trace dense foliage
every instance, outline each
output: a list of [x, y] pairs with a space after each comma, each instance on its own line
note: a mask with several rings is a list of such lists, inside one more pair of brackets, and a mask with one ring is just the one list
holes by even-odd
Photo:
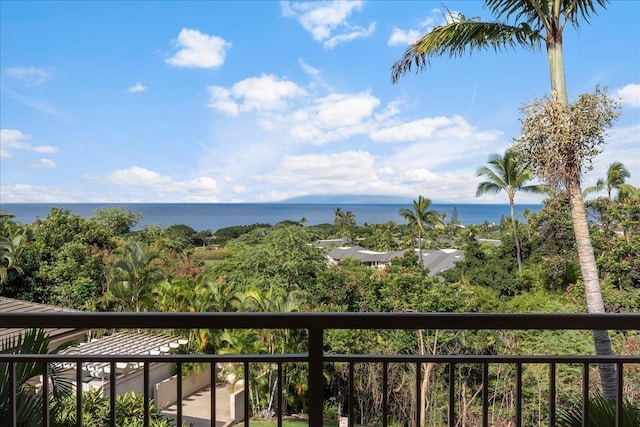
[[[263, 224], [234, 228], [197, 240], [198, 232], [186, 226], [134, 228], [140, 216], [121, 210], [98, 211], [93, 217], [82, 217], [60, 209], [52, 209], [48, 216], [29, 225], [7, 220], [0, 223], [3, 275], [0, 285], [0, 295], [85, 310], [220, 312], [238, 311], [527, 312], [585, 312], [584, 294], [565, 193], [552, 194], [538, 213], [528, 213], [525, 222], [517, 222], [523, 269], [519, 274], [512, 222], [504, 218], [500, 225], [482, 224], [463, 228], [454, 219], [439, 229], [426, 228], [419, 233], [426, 249], [456, 248], [466, 252], [463, 261], [437, 277], [420, 266], [412, 249], [382, 270], [370, 268], [351, 258], [329, 268], [324, 249], [313, 243], [320, 238], [349, 238], [376, 250], [409, 249], [416, 244], [417, 230], [398, 216], [398, 223], [358, 225], [339, 209], [335, 225], [306, 226], [303, 221], [288, 221], [272, 226]], [[575, 331], [551, 333], [488, 331], [369, 330], [365, 331], [336, 331], [327, 332], [327, 352], [415, 354], [584, 354], [593, 351], [590, 333]], [[594, 246], [600, 269], [607, 311], [640, 312], [640, 196], [636, 189], [617, 198], [601, 197], [588, 202]], [[306, 331], [242, 330], [236, 331], [194, 330], [172, 332], [188, 336], [192, 351], [226, 353], [293, 353], [305, 351]], [[421, 368], [421, 417], [426, 425], [440, 426], [446, 419], [448, 366], [424, 363]], [[380, 422], [380, 365], [355, 365], [357, 423], [370, 424]], [[415, 419], [415, 387], [407, 385], [414, 380], [416, 366], [392, 366], [387, 374], [393, 394], [389, 406], [390, 422], [400, 424], [406, 419]], [[526, 368], [522, 386], [528, 403], [524, 409], [525, 425], [544, 424], [548, 399], [548, 368], [532, 365]], [[492, 425], [507, 425], [514, 411], [513, 368], [503, 365], [490, 368]], [[251, 412], [268, 416], [274, 409], [276, 366], [257, 364], [251, 367]], [[477, 393], [482, 381], [480, 366], [466, 365], [459, 368], [456, 390], [459, 399], [467, 404], [459, 409], [466, 425], [474, 425], [481, 413]], [[345, 413], [349, 366], [337, 363], [326, 366], [326, 415]], [[287, 413], [305, 412], [306, 368], [292, 364], [285, 371]], [[581, 396], [580, 367], [558, 366], [558, 405], [568, 407]], [[634, 332], [612, 336], [615, 352], [633, 354], [640, 349], [640, 338]], [[625, 372], [625, 394], [632, 406], [640, 403], [640, 372], [631, 368]], [[227, 379], [241, 379], [245, 372], [231, 366], [223, 373]]]

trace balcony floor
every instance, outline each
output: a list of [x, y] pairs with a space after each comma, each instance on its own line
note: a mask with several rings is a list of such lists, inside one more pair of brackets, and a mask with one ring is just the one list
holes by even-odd
[[[183, 399], [183, 405], [182, 409], [183, 421], [188, 424], [191, 423], [195, 427], [210, 427], [211, 411], [210, 403], [211, 397], [211, 387], [206, 388]], [[229, 386], [225, 386], [216, 388], [216, 427], [221, 427], [228, 424], [232, 419], [230, 415], [230, 397]], [[177, 412], [177, 406], [174, 404], [163, 410], [162, 414], [168, 418], [175, 419]]]

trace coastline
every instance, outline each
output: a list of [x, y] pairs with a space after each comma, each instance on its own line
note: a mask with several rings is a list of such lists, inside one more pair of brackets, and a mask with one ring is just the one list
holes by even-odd
[[[141, 213], [142, 219], [136, 228], [141, 228], [147, 225], [158, 225], [164, 227], [180, 224], [186, 225], [197, 231], [208, 230], [214, 231], [226, 227], [259, 223], [275, 224], [284, 220], [297, 221], [306, 218], [306, 225], [316, 225], [324, 223], [333, 223], [336, 207], [355, 213], [357, 225], [384, 223], [391, 221], [401, 224], [405, 222], [397, 212], [408, 204], [332, 203], [295, 203], [281, 202], [279, 203], [0, 203], [0, 210], [14, 214], [14, 221], [27, 224], [46, 217], [52, 207], [71, 210], [71, 214], [76, 214], [87, 217], [93, 215], [96, 210], [103, 208], [124, 208], [133, 213]], [[509, 204], [503, 204], [433, 203], [430, 208], [446, 215], [446, 222], [450, 221], [455, 208], [461, 224], [466, 225], [488, 223], [498, 223], [503, 216], [509, 217]], [[527, 209], [537, 213], [541, 208], [542, 204], [516, 204], [516, 213], [520, 221], [524, 219], [522, 213]]]

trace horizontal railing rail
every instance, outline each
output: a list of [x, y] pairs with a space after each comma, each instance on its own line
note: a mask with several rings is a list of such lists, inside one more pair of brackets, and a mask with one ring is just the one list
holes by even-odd
[[[306, 363], [308, 372], [308, 404], [309, 426], [323, 426], [323, 370], [326, 363], [347, 363], [349, 367], [349, 402], [353, 397], [353, 366], [360, 363], [377, 363], [383, 366], [384, 399], [386, 403], [386, 371], [392, 363], [415, 365], [416, 387], [420, 381], [420, 364], [429, 363], [446, 364], [449, 368], [449, 426], [457, 423], [453, 389], [455, 368], [461, 364], [477, 364], [483, 367], [482, 425], [489, 425], [487, 404], [488, 366], [494, 364], [509, 364], [515, 366], [517, 395], [515, 425], [522, 425], [521, 389], [523, 364], [543, 364], [549, 366], [549, 425], [555, 425], [555, 373], [557, 365], [574, 364], [583, 366], [583, 425], [588, 425], [588, 384], [589, 366], [599, 364], [613, 364], [618, 374], [616, 413], [616, 426], [622, 426], [622, 388], [625, 365], [640, 364], [640, 355], [601, 356], [591, 355], [475, 355], [457, 354], [411, 355], [331, 354], [325, 352], [324, 331], [333, 329], [346, 330], [391, 330], [395, 329], [460, 330], [618, 330], [623, 331], [640, 330], [640, 314], [501, 314], [479, 313], [80, 313], [0, 313], [0, 328], [28, 329], [33, 328], [124, 329], [302, 329], [308, 331], [307, 353], [294, 354], [208, 355], [197, 354], [129, 355], [106, 354], [93, 355], [55, 354], [42, 355], [0, 354], [0, 363], [9, 363], [11, 374], [18, 363], [27, 362], [60, 363], [76, 363], [79, 383], [82, 364], [96, 362], [111, 363], [113, 368], [117, 362], [137, 362], [145, 367], [145, 426], [149, 425], [148, 414], [148, 372], [150, 364], [156, 362], [176, 363], [179, 367], [184, 363], [211, 363], [211, 378], [214, 385], [216, 363], [236, 363], [244, 365], [246, 379], [250, 363], [269, 363], [277, 365], [279, 384], [281, 384], [283, 366], [288, 363]], [[178, 368], [178, 389], [177, 420], [179, 426], [182, 421], [181, 372]], [[11, 395], [13, 411], [10, 425], [16, 425], [15, 392]], [[245, 426], [249, 425], [248, 393], [245, 393]], [[112, 414], [114, 413], [115, 387], [111, 387]], [[382, 425], [387, 426], [386, 406], [383, 406]], [[278, 410], [278, 426], [282, 426], [282, 413]], [[419, 411], [416, 411], [415, 425], [420, 426]], [[81, 394], [79, 392], [77, 410], [81, 409]], [[111, 379], [115, 380], [115, 369], [111, 369]], [[277, 401], [282, 402], [281, 386]], [[215, 416], [211, 416], [211, 425], [215, 425]], [[43, 415], [43, 425], [48, 425], [48, 421]], [[216, 404], [212, 398], [212, 415]], [[115, 425], [114, 414], [110, 425]], [[354, 405], [348, 405], [351, 412]], [[353, 415], [348, 419], [353, 423]]]
[[568, 314], [452, 313], [271, 313], [168, 313], [146, 312], [142, 313], [124, 312], [97, 313], [93, 312], [73, 312], [67, 313], [0, 313], [0, 328], [31, 328], [43, 326], [57, 328], [138, 328], [171, 329], [253, 329], [257, 328], [280, 329], [431, 329], [492, 330], [500, 329], [509, 330], [640, 330], [640, 314]]

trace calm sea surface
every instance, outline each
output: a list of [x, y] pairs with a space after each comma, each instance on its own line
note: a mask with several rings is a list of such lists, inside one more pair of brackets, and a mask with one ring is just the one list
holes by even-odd
[[[16, 222], [31, 223], [37, 219], [44, 219], [52, 207], [67, 209], [73, 214], [90, 217], [97, 209], [111, 207], [122, 207], [143, 215], [139, 227], [155, 224], [165, 227], [177, 224], [185, 224], [196, 230], [208, 230], [215, 231], [220, 228], [237, 225], [250, 225], [256, 223], [274, 224], [284, 220], [298, 221], [303, 218], [307, 219], [307, 225], [314, 225], [324, 223], [333, 223], [336, 207], [353, 212], [359, 225], [389, 222], [404, 223], [398, 212], [402, 208], [411, 208], [411, 204], [329, 204], [283, 203], [235, 204], [166, 204], [162, 203], [106, 204], [73, 204], [61, 203], [55, 204], [33, 203], [2, 203], [0, 210], [12, 213]], [[500, 222], [502, 216], [509, 216], [509, 205], [503, 204], [432, 204], [430, 209], [447, 214], [447, 221], [451, 219], [454, 208], [456, 207], [459, 221], [464, 225]], [[521, 220], [523, 212], [526, 208], [537, 213], [542, 205], [534, 204], [516, 205], [516, 213]]]

